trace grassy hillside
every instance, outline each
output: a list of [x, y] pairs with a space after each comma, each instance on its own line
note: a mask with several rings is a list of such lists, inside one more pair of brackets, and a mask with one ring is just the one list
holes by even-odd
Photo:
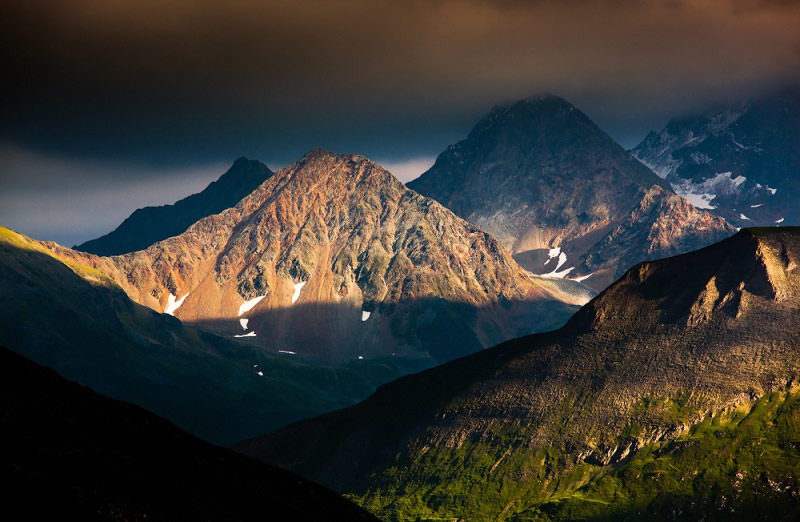
[[[415, 476], [414, 468], [443, 469], [445, 476], [438, 482], [403, 480], [401, 467], [387, 470], [365, 494], [350, 497], [386, 521], [434, 521], [461, 518], [469, 520], [503, 520], [523, 522], [650, 520], [654, 521], [693, 520], [720, 521], [738, 517], [744, 520], [796, 520], [800, 515], [800, 391], [796, 388], [791, 392], [773, 392], [705, 418], [677, 437], [648, 443], [620, 462], [608, 466], [573, 461], [564, 449], [551, 447], [528, 453], [497, 452], [497, 442], [467, 442], [455, 453], [433, 449], [415, 457], [405, 478]], [[503, 458], [517, 461], [501, 472], [496, 469]], [[454, 458], [461, 466], [450, 465]]]

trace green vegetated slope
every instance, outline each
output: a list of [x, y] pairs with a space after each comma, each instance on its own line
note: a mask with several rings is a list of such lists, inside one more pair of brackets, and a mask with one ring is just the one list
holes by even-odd
[[288, 426], [270, 435], [238, 444], [238, 450], [292, 470], [343, 492], [385, 520], [572, 520], [729, 519], [741, 512], [753, 519], [792, 519], [798, 507], [798, 400], [800, 371], [800, 229], [747, 229], [729, 239], [690, 254], [638, 265], [581, 310], [559, 331], [522, 338], [381, 387], [371, 398], [352, 408]]
[[308, 365], [290, 355], [280, 356], [253, 345], [188, 327], [176, 319], [133, 303], [113, 281], [93, 268], [55, 256], [39, 242], [0, 227], [0, 343], [104, 395], [134, 403], [166, 417], [188, 431], [210, 441], [224, 445], [277, 428], [288, 423], [352, 404], [369, 395], [378, 384], [401, 373], [390, 361], [378, 360], [361, 365], [360, 361], [336, 366]]
[[[464, 512], [469, 520], [499, 520], [540, 522], [584, 520], [601, 521], [642, 520], [661, 521], [686, 520], [729, 520], [735, 516], [745, 520], [796, 520], [800, 515], [800, 389], [792, 392], [772, 392], [757, 400], [741, 404], [709, 417], [678, 437], [649, 443], [618, 463], [602, 466], [585, 462], [565, 463], [569, 456], [560, 448], [544, 448], [530, 454], [520, 453], [498, 455], [490, 443], [466, 443], [457, 452], [462, 465], [455, 482], [406, 481], [400, 468], [389, 469], [365, 495], [350, 497], [386, 520], [446, 520], [459, 518]], [[449, 468], [452, 451], [432, 449], [414, 467]], [[503, 471], [497, 471], [501, 459], [509, 459]], [[399, 479], [404, 484], [400, 492], [393, 486]]]

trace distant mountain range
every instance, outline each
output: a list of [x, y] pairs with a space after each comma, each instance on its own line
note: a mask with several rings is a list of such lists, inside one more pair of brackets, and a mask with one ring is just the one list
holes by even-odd
[[734, 228], [718, 217], [697, 209], [674, 194], [669, 184], [640, 163], [602, 131], [585, 115], [563, 99], [549, 94], [494, 108], [469, 134], [467, 138], [444, 151], [429, 170], [408, 184], [409, 188], [438, 201], [466, 220], [496, 236], [524, 268], [538, 274], [579, 280], [601, 291], [634, 263], [681, 253], [710, 244], [734, 233]]
[[506, 520], [731, 520], [795, 520], [800, 514], [800, 291], [800, 228], [745, 230], [713, 246], [673, 258], [639, 264], [578, 312], [561, 330], [518, 339], [384, 386], [362, 404], [287, 427], [237, 446], [240, 451], [297, 472], [347, 494], [386, 520], [455, 519]]
[[301, 521], [378, 521], [374, 517], [333, 492], [285, 471], [259, 463], [201, 441], [176, 428], [167, 421], [137, 407], [103, 397], [5, 349], [0, 347], [0, 425], [2, 445], [2, 475], [4, 480], [3, 520], [141, 520], [164, 521], [296, 520]]
[[800, 225], [800, 207], [797, 203], [800, 198], [800, 85], [761, 98], [709, 110], [700, 114], [672, 120], [658, 133], [652, 132], [632, 150], [633, 154], [671, 184], [677, 193], [685, 197], [695, 205], [723, 217], [738, 227], [788, 225]]
[[99, 393], [150, 409], [200, 438], [226, 445], [248, 437], [236, 449], [334, 488], [386, 520], [602, 521], [699, 519], [790, 520], [800, 517], [800, 228], [734, 228], [752, 223], [785, 224], [798, 220], [798, 95], [793, 90], [671, 123], [634, 149], [635, 159], [571, 104], [550, 94], [496, 107], [460, 142], [443, 151], [431, 169], [406, 187], [384, 168], [361, 156], [315, 149], [275, 174], [259, 162], [240, 158], [216, 183], [172, 205], [139, 209], [110, 234], [71, 249], [0, 228], [0, 344], [34, 361], [0, 350], [3, 374], [4, 473], [13, 483], [11, 514], [18, 518], [232, 519], [371, 520], [371, 516], [314, 484], [203, 443], [147, 412], [93, 394], [35, 365], [43, 364]]
[[229, 170], [201, 192], [187, 197], [171, 205], [138, 209], [113, 231], [101, 237], [73, 247], [74, 249], [103, 256], [118, 255], [145, 249], [158, 241], [181, 234], [198, 220], [220, 212], [235, 205], [244, 197], [249, 194], [274, 173], [261, 162], [242, 157], [236, 160]]

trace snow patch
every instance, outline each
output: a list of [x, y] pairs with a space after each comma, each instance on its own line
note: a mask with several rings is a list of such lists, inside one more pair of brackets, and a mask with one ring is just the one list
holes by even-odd
[[279, 353], [283, 353], [287, 354], [296, 355], [296, 352], [292, 351], [284, 350], [278, 350]]
[[250, 337], [256, 337], [256, 333], [253, 331], [243, 334], [234, 335], [235, 338]]
[[702, 193], [697, 194], [689, 192], [681, 192], [676, 189], [676, 193], [684, 198], [695, 207], [699, 209], [714, 209], [717, 208], [709, 203], [715, 196], [714, 194]]
[[244, 313], [249, 311], [259, 302], [267, 295], [263, 295], [246, 301], [239, 307], [238, 316], [240, 316]]
[[564, 278], [574, 267], [561, 271], [558, 270], [567, 262], [567, 255], [563, 252], [562, 252], [560, 247], [550, 248], [548, 253], [549, 259], [545, 262], [545, 266], [556, 257], [558, 261], [555, 268], [550, 272], [546, 274], [542, 274], [541, 277], [558, 278]]
[[561, 251], [560, 247], [555, 247], [548, 250], [548, 256], [549, 256], [547, 261], [545, 261], [545, 265], [549, 263], [552, 259], [557, 258], [558, 258], [561, 253]]
[[363, 355], [359, 355], [358, 358], [359, 360], [363, 360], [364, 359]]
[[740, 219], [744, 220], [748, 220], [749, 221], [750, 219], [742, 213], [740, 213]]
[[259, 376], [263, 376], [264, 375], [262, 371], [258, 371], [257, 373]]
[[782, 223], [785, 219], [786, 218], [780, 218], [780, 219], [775, 221], [776, 224], [778, 224]]
[[758, 204], [754, 205], [751, 205], [750, 208], [758, 208], [762, 206], [764, 204]]
[[362, 312], [361, 321], [364, 322], [368, 320], [371, 314], [371, 312], [369, 311], [363, 311], [362, 309]]
[[578, 277], [573, 279], [574, 281], [581, 282], [586, 280], [592, 276], [593, 274], [594, 273], [590, 273], [590, 274], [583, 276]]
[[247, 330], [247, 325], [249, 321], [249, 319], [245, 318], [239, 320], [241, 326], [243, 330]]
[[770, 188], [769, 186], [766, 186], [766, 190], [768, 190], [773, 195], [775, 195], [777, 191], [777, 189]]
[[697, 208], [704, 209], [714, 209], [717, 208], [710, 203], [717, 195], [728, 195], [737, 193], [740, 186], [746, 181], [746, 177], [740, 175], [732, 178], [732, 172], [728, 171], [715, 174], [714, 176], [699, 183], [695, 183], [689, 180], [680, 180], [673, 183], [673, 188], [677, 194], [683, 197]]
[[298, 283], [294, 284], [294, 292], [291, 299], [291, 303], [294, 304], [299, 298], [301, 291], [301, 290], [306, 283], [306, 281], [305, 281]]
[[163, 313], [175, 316], [174, 315], [174, 312], [183, 304], [184, 300], [188, 297], [189, 293], [185, 295], [179, 300], [176, 301], [176, 297], [171, 292], [168, 298], [168, 302]]
[[567, 255], [562, 252], [561, 254], [560, 252], [558, 259], [558, 263], [555, 269], [556, 272], [567, 260]]
[[555, 270], [549, 273], [545, 274], [541, 274], [540, 277], [551, 278], [558, 278], [562, 279], [573, 270], [574, 270], [574, 266], [561, 271]]

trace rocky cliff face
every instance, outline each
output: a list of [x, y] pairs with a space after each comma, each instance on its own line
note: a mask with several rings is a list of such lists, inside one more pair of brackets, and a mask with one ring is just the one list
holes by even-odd
[[[800, 429], [770, 430], [769, 426], [791, 426], [798, 413], [800, 272], [800, 229], [748, 229], [706, 249], [659, 261], [639, 264], [582, 309], [559, 331], [519, 339], [382, 387], [370, 399], [354, 407], [291, 426], [240, 445], [238, 449], [355, 495], [363, 504], [386, 518], [442, 517], [523, 520], [587, 518], [588, 508], [601, 521], [620, 513], [641, 514], [665, 503], [692, 511], [738, 509], [746, 504], [755, 517], [777, 516], [767, 499], [783, 499], [780, 510], [799, 506], [792, 496], [800, 481], [792, 463], [800, 462], [795, 440]], [[762, 474], [764, 503], [741, 497], [742, 477]], [[720, 472], [718, 457], [721, 451], [730, 456]], [[664, 521], [675, 515], [674, 510], [654, 513]], [[680, 500], [667, 496], [689, 489]], [[780, 486], [773, 491], [766, 487], [767, 480]]]
[[[543, 96], [496, 108], [473, 129], [467, 138], [444, 151], [430, 170], [408, 184], [413, 190], [437, 200], [460, 216], [496, 236], [525, 268], [539, 274], [578, 279], [599, 290], [605, 287], [634, 263], [704, 246], [735, 232], [722, 220], [676, 202], [670, 186], [625, 151], [575, 107], [555, 96]], [[654, 243], [615, 243], [615, 253], [604, 258], [597, 254], [622, 234], [624, 228], [626, 236], [644, 239], [652, 233], [660, 237]], [[676, 207], [683, 207], [678, 215], [667, 214]], [[669, 237], [681, 238], [681, 243], [669, 243]], [[704, 227], [696, 231], [691, 227], [702, 222]], [[654, 232], [667, 224], [673, 229]], [[651, 212], [641, 212], [646, 206]]]
[[234, 207], [201, 220], [179, 236], [162, 241], [143, 251], [106, 259], [60, 250], [60, 255], [71, 256], [106, 273], [123, 287], [131, 298], [158, 311], [167, 311], [184, 321], [209, 327], [226, 334], [253, 337], [250, 341], [274, 352], [288, 352], [331, 360], [351, 360], [381, 356], [418, 358], [428, 364], [445, 361], [521, 334], [549, 329], [560, 325], [592, 292], [581, 285], [534, 277], [522, 270], [494, 238], [463, 221], [439, 204], [409, 190], [384, 169], [360, 156], [338, 155], [315, 149], [295, 164], [279, 171]]
[[739, 227], [755, 226], [794, 225], [800, 223], [800, 215], [796, 203], [800, 189], [800, 87], [793, 87], [768, 96], [712, 110], [697, 115], [671, 120], [659, 133], [652, 132], [631, 152], [671, 184], [677, 193], [687, 198], [695, 205], [722, 217]]
[[115, 230], [101, 237], [73, 247], [78, 250], [99, 255], [118, 255], [145, 249], [156, 242], [182, 233], [197, 221], [207, 216], [215, 214], [235, 205], [273, 174], [265, 165], [258, 161], [238, 158], [229, 170], [200, 193], [189, 196], [171, 205], [138, 209]]

